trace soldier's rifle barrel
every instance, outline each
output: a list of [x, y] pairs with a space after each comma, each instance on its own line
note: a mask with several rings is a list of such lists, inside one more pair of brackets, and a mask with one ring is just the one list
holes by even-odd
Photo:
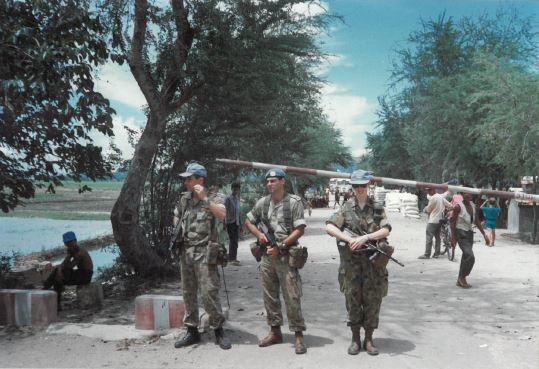
[[[459, 192], [470, 193], [476, 195], [485, 195], [488, 197], [512, 198], [521, 200], [539, 202], [539, 195], [535, 194], [529, 194], [521, 192], [514, 192], [473, 188], [453, 185], [432, 183], [382, 177], [373, 177], [371, 181], [377, 184], [403, 186], [417, 188], [430, 188], [445, 191], [449, 190], [455, 193]], [[229, 165], [258, 169], [268, 170], [274, 168], [281, 168], [287, 173], [292, 173], [304, 175], [309, 175], [321, 177], [336, 178], [342, 178], [349, 179], [351, 174], [347, 173], [306, 168], [273, 164], [226, 159], [215, 159], [219, 162]]]

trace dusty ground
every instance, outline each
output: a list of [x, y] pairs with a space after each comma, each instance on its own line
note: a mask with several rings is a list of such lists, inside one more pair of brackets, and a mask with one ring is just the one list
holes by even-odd
[[[375, 331], [375, 342], [382, 353], [377, 357], [370, 357], [364, 351], [354, 357], [345, 354], [351, 336], [345, 324], [344, 299], [338, 289], [337, 277], [338, 255], [334, 242], [323, 230], [323, 222], [330, 214], [331, 210], [315, 210], [308, 220], [308, 230], [301, 242], [309, 247], [310, 260], [301, 273], [303, 281], [303, 307], [307, 325], [306, 340], [309, 350], [306, 355], [298, 356], [293, 353], [293, 334], [287, 332], [284, 344], [262, 349], [256, 343], [267, 332], [256, 263], [248, 252], [248, 241], [241, 242], [239, 256], [243, 266], [226, 268], [226, 280], [230, 295], [230, 320], [225, 327], [234, 344], [230, 351], [223, 351], [214, 345], [212, 336], [204, 333], [202, 344], [186, 349], [173, 349], [174, 338], [182, 331], [173, 331], [161, 337], [133, 329], [134, 305], [132, 301], [108, 300], [102, 312], [81, 314], [69, 308], [60, 315], [60, 320], [47, 330], [15, 329], [4, 328], [0, 333], [0, 367], [115, 367], [246, 368], [417, 368], [539, 368], [539, 280], [539, 247], [499, 237], [496, 247], [488, 248], [479, 242], [475, 243], [476, 264], [469, 281], [474, 287], [468, 291], [455, 287], [458, 263], [446, 259], [418, 260], [418, 256], [424, 251], [425, 220], [404, 219], [400, 214], [389, 214], [394, 228], [390, 241], [397, 247], [396, 257], [405, 264], [404, 268], [390, 263], [390, 289], [382, 307], [380, 330]], [[171, 283], [153, 291], [157, 293], [179, 294], [179, 284]], [[226, 305], [226, 298], [222, 292], [222, 301]]]

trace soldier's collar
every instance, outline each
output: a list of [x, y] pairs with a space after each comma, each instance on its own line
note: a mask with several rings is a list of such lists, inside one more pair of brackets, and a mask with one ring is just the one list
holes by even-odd
[[[374, 207], [374, 203], [372, 199], [369, 197], [367, 197], [367, 199], [365, 203], [365, 206], [363, 209], [365, 209], [365, 207], [369, 207]], [[353, 201], [353, 207], [358, 209], [362, 210], [360, 206], [359, 205], [357, 198], [356, 199], [355, 195], [352, 201]]]

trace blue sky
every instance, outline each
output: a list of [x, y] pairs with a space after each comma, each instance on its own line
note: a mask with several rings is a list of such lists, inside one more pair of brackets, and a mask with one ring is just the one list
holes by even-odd
[[[330, 12], [344, 16], [344, 23], [336, 22], [331, 25], [329, 35], [323, 35], [320, 39], [323, 50], [329, 54], [328, 60], [318, 72], [329, 83], [323, 88], [322, 105], [328, 116], [343, 133], [345, 143], [350, 147], [353, 154], [358, 155], [365, 151], [365, 133], [374, 129], [378, 105], [377, 98], [386, 92], [395, 48], [403, 45], [409, 33], [419, 28], [420, 19], [426, 20], [437, 17], [442, 11], [456, 19], [466, 16], [477, 16], [485, 13], [494, 14], [498, 8], [514, 7], [521, 15], [539, 17], [539, 0], [506, 1], [488, 0], [327, 0], [321, 2], [322, 6]], [[128, 158], [133, 152], [127, 143], [123, 124], [133, 128], [146, 123], [140, 108], [144, 103], [144, 99], [127, 68], [114, 65], [105, 65], [101, 70], [98, 88], [110, 101], [119, 114], [115, 117], [115, 141]], [[315, 6], [297, 8], [298, 11], [316, 13], [320, 9]]]

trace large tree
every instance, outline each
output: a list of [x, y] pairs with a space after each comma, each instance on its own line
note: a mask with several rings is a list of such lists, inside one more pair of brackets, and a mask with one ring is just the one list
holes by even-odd
[[[265, 57], [268, 52], [294, 58], [309, 58], [315, 49], [312, 45], [313, 32], [320, 26], [322, 17], [307, 17], [290, 11], [293, 5], [303, 1], [283, 0], [272, 2], [260, 1], [197, 1], [171, 0], [170, 6], [154, 5], [145, 0], [127, 1], [109, 0], [103, 2], [101, 8], [108, 15], [115, 60], [127, 62], [132, 73], [147, 101], [147, 122], [138, 141], [128, 175], [111, 215], [114, 234], [123, 256], [141, 275], [163, 272], [163, 259], [151, 248], [140, 222], [140, 206], [143, 190], [159, 147], [169, 127], [185, 109], [193, 109], [186, 105], [196, 96], [202, 96], [201, 92], [210, 79], [221, 73], [231, 80], [236, 79], [235, 92], [239, 99], [233, 107], [239, 110], [239, 115], [252, 104], [259, 106], [258, 102], [267, 96], [267, 86], [260, 82], [259, 94], [251, 85], [251, 94], [238, 95], [244, 87], [240, 82], [251, 83], [248, 75], [242, 74], [242, 67]], [[219, 134], [212, 131], [204, 131], [190, 121], [183, 119], [184, 123], [189, 126], [194, 137], [198, 135]], [[282, 80], [281, 67], [273, 70], [266, 70], [265, 80]], [[177, 162], [176, 168], [183, 167], [186, 163]], [[250, 123], [248, 119], [243, 121], [244, 126]]]
[[79, 180], [83, 174], [93, 180], [110, 174], [110, 167], [103, 157], [101, 148], [94, 145], [89, 134], [94, 130], [112, 136], [112, 121], [111, 116], [114, 112], [105, 98], [94, 90], [92, 75], [94, 68], [108, 59], [106, 40], [102, 39], [103, 30], [99, 21], [89, 10], [88, 2], [80, 0], [23, 1], [6, 0], [0, 3], [0, 89], [0, 207], [5, 213], [34, 194], [37, 181], [50, 181], [58, 184], [65, 175]]
[[[388, 173], [402, 173], [404, 162], [410, 178], [429, 181], [440, 181], [456, 177], [484, 185], [500, 186], [515, 179], [515, 174], [529, 170], [533, 160], [530, 155], [536, 146], [533, 140], [536, 130], [533, 126], [534, 108], [533, 88], [538, 76], [533, 67], [537, 53], [536, 35], [531, 19], [522, 17], [513, 11], [502, 11], [493, 16], [484, 15], [478, 18], [467, 17], [457, 20], [442, 14], [436, 19], [421, 22], [419, 30], [413, 32], [408, 39], [408, 45], [397, 50], [392, 76], [392, 93], [383, 99], [378, 130], [369, 136], [370, 159]], [[533, 95], [523, 95], [523, 90]]]

